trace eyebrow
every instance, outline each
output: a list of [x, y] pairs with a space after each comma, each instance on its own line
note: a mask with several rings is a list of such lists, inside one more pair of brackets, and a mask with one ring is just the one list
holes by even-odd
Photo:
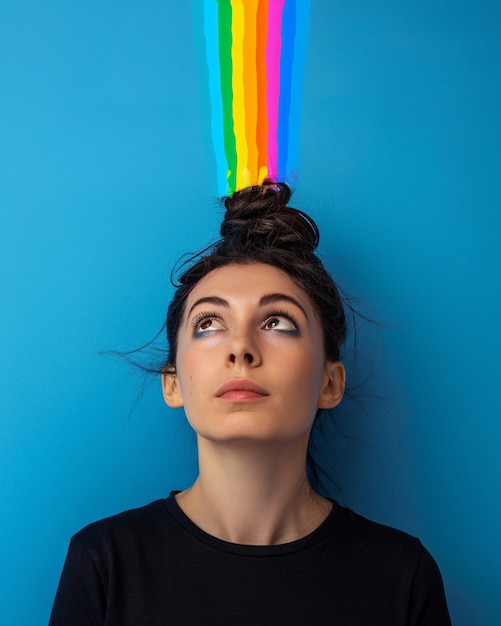
[[202, 304], [206, 303], [224, 307], [228, 308], [230, 306], [228, 301], [222, 298], [215, 296], [204, 297], [199, 299], [193, 304], [189, 310], [188, 315], [190, 315], [194, 308]]
[[[308, 320], [308, 316], [305, 309], [298, 300], [288, 295], [280, 293], [273, 293], [262, 296], [259, 301], [259, 306], [265, 306], [284, 301], [293, 304], [301, 310]], [[229, 302], [221, 297], [213, 296], [208, 296], [199, 299], [192, 305], [188, 313], [188, 316], [198, 306], [202, 304], [211, 304], [222, 307], [229, 308], [230, 306]]]
[[308, 316], [305, 309], [300, 302], [291, 296], [284, 294], [278, 293], [274, 293], [262, 296], [259, 302], [260, 306], [264, 306], [277, 303], [281, 301], [289, 302], [299, 308], [303, 313], [308, 320]]

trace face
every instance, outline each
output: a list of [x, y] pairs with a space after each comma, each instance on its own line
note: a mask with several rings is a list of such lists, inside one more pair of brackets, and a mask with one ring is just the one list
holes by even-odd
[[272, 266], [261, 264], [224, 266], [211, 272], [198, 282], [187, 299], [184, 316], [179, 329], [176, 365], [176, 375], [165, 374], [163, 378], [164, 397], [171, 407], [184, 406], [188, 420], [199, 436], [216, 441], [227, 441], [239, 439], [282, 440], [308, 436], [318, 408], [331, 408], [340, 402], [344, 388], [344, 368], [340, 363], [327, 361], [324, 356], [323, 333], [315, 311], [306, 292], [295, 284], [286, 273]]

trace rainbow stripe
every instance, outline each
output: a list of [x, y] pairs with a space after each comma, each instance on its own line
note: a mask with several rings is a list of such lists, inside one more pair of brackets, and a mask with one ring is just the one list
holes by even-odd
[[303, 74], [305, 63], [310, 0], [204, 0], [204, 27], [211, 107], [211, 128], [217, 167], [218, 190], [222, 196], [249, 185], [261, 183], [266, 176], [277, 181], [290, 181], [297, 165], [298, 156]]

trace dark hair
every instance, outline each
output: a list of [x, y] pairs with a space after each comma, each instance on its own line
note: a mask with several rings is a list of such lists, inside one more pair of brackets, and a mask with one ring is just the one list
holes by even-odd
[[341, 346], [346, 338], [346, 317], [339, 289], [315, 252], [319, 242], [319, 230], [313, 219], [303, 212], [288, 205], [292, 192], [286, 183], [276, 183], [265, 179], [262, 185], [248, 187], [222, 199], [226, 210], [220, 230], [221, 239], [184, 263], [175, 293], [167, 312], [166, 327], [169, 350], [163, 372], [174, 373], [177, 348], [177, 334], [184, 312], [187, 297], [198, 282], [212, 270], [231, 264], [263, 263], [279, 268], [288, 274], [292, 280], [308, 294], [315, 309], [322, 327], [326, 359], [333, 361], [339, 360]]

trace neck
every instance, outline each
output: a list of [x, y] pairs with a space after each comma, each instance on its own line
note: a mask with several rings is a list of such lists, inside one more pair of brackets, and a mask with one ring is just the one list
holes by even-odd
[[199, 476], [191, 488], [177, 495], [178, 504], [193, 522], [209, 534], [233, 543], [252, 545], [273, 545], [290, 542], [309, 534], [325, 519], [331, 508], [331, 504], [311, 489], [306, 476], [306, 453], [307, 441], [254, 443], [246, 441], [242, 442], [221, 443], [199, 438]]

